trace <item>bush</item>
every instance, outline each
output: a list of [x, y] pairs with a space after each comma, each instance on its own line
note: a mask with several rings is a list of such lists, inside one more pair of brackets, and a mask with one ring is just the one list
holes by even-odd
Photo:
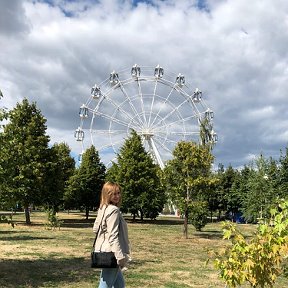
[[234, 224], [226, 222], [223, 229], [224, 239], [231, 239], [232, 243], [232, 247], [225, 249], [223, 253], [216, 253], [216, 258], [214, 262], [216, 269], [220, 271], [220, 276], [226, 283], [227, 287], [236, 287], [247, 282], [253, 287], [273, 287], [276, 279], [279, 275], [287, 273], [288, 241], [288, 201], [282, 201], [279, 205], [270, 210], [271, 219], [259, 224], [255, 235], [250, 240], [246, 240], [243, 235], [239, 232]]
[[46, 211], [48, 218], [48, 223], [46, 224], [46, 228], [47, 227], [54, 230], [54, 229], [59, 228], [59, 231], [61, 226], [63, 222], [64, 221], [59, 220], [58, 215], [57, 217], [56, 213], [54, 209], [47, 209]]

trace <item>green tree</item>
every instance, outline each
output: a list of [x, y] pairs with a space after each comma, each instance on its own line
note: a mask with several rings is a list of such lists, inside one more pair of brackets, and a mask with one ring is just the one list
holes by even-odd
[[[0, 107], [0, 121], [2, 121], [7, 118], [7, 109], [3, 107]], [[0, 99], [4, 97], [3, 96], [1, 89], [0, 92]], [[0, 127], [1, 129], [1, 124]]]
[[173, 159], [168, 161], [164, 170], [165, 183], [170, 197], [174, 203], [184, 215], [184, 227], [183, 231], [186, 238], [188, 238], [188, 229], [189, 207], [193, 201], [205, 199], [205, 194], [208, 194], [211, 188], [217, 180], [212, 175], [211, 169], [214, 158], [210, 151], [210, 147], [192, 142], [180, 141], [176, 146], [173, 152]]
[[45, 189], [45, 174], [47, 169], [48, 149], [49, 138], [46, 134], [46, 120], [34, 103], [30, 104], [26, 98], [21, 103], [17, 103], [15, 108], [8, 112], [8, 124], [4, 125], [3, 132], [1, 136], [0, 169], [1, 189], [11, 205], [15, 206], [18, 202], [24, 207], [25, 211], [26, 223], [31, 224], [29, 206], [33, 204], [40, 204], [42, 199], [43, 193]]
[[215, 190], [213, 194], [212, 192], [212, 195], [215, 200], [214, 206], [213, 208], [218, 211], [218, 219], [224, 213], [228, 212], [232, 214], [232, 218], [234, 218], [235, 213], [239, 211], [238, 210], [239, 202], [237, 202], [237, 197], [232, 192], [232, 188], [235, 180], [236, 174], [236, 172], [230, 164], [226, 170], [223, 165], [220, 165], [218, 170], [217, 173], [218, 182]]
[[[4, 179], [1, 178], [4, 177], [4, 171], [6, 168], [5, 162], [2, 155], [1, 154], [3, 148], [1, 148], [0, 151], [0, 209], [8, 209], [12, 207], [14, 205], [8, 200], [11, 200], [8, 196], [6, 191], [4, 189]], [[4, 108], [0, 107], [0, 122], [7, 118], [7, 110]], [[1, 122], [0, 129], [0, 147], [4, 147], [4, 141], [2, 128], [3, 126]], [[2, 92], [0, 89], [0, 100], [3, 96]], [[7, 220], [6, 217], [2, 216], [1, 216], [5, 221]]]
[[55, 143], [50, 150], [50, 165], [48, 170], [46, 174], [47, 182], [46, 188], [46, 192], [43, 199], [43, 204], [49, 207], [50, 211], [58, 212], [59, 208], [63, 203], [64, 192], [67, 186], [69, 178], [73, 175], [75, 168], [75, 160], [70, 156], [71, 151], [67, 143]]
[[242, 197], [242, 209], [244, 217], [250, 222], [257, 222], [260, 218], [267, 217], [269, 210], [270, 205], [277, 197], [277, 192], [275, 188], [275, 185], [277, 173], [276, 174], [277, 165], [272, 158], [266, 159], [262, 154], [255, 160], [254, 168], [250, 170], [249, 178], [247, 180], [247, 192], [246, 197]]
[[121, 186], [123, 190], [123, 194], [122, 207], [123, 211], [132, 213], [134, 220], [139, 212], [141, 220], [145, 217], [152, 218], [156, 218], [163, 209], [165, 202], [165, 195], [163, 187], [160, 180], [160, 169], [158, 165], [154, 164], [152, 159], [148, 153], [145, 150], [142, 144], [140, 136], [133, 130], [130, 137], [126, 140], [121, 148], [117, 158], [117, 162], [108, 173], [110, 179], [118, 182]]
[[114, 183], [118, 181], [118, 175], [119, 171], [118, 166], [115, 162], [112, 162], [112, 164], [109, 168], [106, 173], [106, 175], [105, 179], [108, 181], [114, 182]]
[[94, 208], [99, 207], [101, 190], [103, 185], [105, 181], [105, 174], [106, 168], [104, 164], [100, 161], [99, 154], [93, 145], [86, 150], [83, 154], [81, 163], [79, 168], [75, 170], [74, 174], [70, 178], [68, 181], [68, 185], [65, 191], [64, 198], [66, 203], [66, 207], [73, 208], [85, 209], [86, 220], [89, 216], [89, 210]]
[[286, 147], [284, 155], [282, 151], [281, 152], [279, 163], [280, 164], [277, 184], [278, 190], [278, 195], [282, 198], [288, 198], [288, 147]]
[[221, 214], [227, 210], [227, 201], [226, 197], [227, 189], [229, 189], [229, 177], [226, 177], [230, 174], [226, 172], [230, 170], [230, 165], [226, 171], [223, 164], [218, 164], [218, 169], [215, 176], [218, 180], [216, 184], [214, 189], [208, 194], [207, 199], [211, 215], [212, 217], [212, 213], [218, 211], [218, 219], [220, 218]]

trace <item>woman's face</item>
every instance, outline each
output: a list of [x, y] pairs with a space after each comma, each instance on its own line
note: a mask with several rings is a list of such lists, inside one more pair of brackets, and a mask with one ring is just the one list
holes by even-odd
[[111, 199], [110, 200], [112, 204], [117, 206], [119, 203], [121, 199], [121, 195], [120, 191], [116, 191], [111, 195]]

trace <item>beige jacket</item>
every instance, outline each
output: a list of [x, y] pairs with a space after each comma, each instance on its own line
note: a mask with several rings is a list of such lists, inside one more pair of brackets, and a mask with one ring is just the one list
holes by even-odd
[[[104, 206], [100, 210], [100, 207], [98, 211], [97, 217], [94, 223], [93, 230], [96, 233], [100, 225], [100, 227], [97, 239], [95, 245], [95, 251], [114, 252], [115, 256], [118, 261], [122, 259], [127, 259], [130, 252], [129, 242], [128, 237], [128, 231], [127, 224], [122, 215], [118, 207], [113, 205]], [[100, 224], [103, 215], [103, 219], [101, 225]]]

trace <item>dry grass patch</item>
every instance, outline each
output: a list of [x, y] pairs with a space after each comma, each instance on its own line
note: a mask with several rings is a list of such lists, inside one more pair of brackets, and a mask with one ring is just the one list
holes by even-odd
[[[34, 212], [31, 218], [33, 225], [28, 227], [24, 223], [24, 214], [17, 215], [13, 218], [17, 223], [14, 229], [6, 224], [0, 224], [0, 243], [1, 247], [0, 270], [0, 287], [18, 287], [22, 288], [39, 287], [84, 288], [97, 287], [99, 270], [91, 269], [89, 256], [94, 237], [92, 227], [95, 215], [87, 222], [82, 213], [59, 213], [59, 218], [64, 221], [60, 230], [49, 230], [45, 229], [46, 213]], [[228, 243], [222, 240], [221, 228], [219, 223], [207, 225], [203, 232], [197, 232], [189, 225], [189, 239], [184, 239], [182, 235], [183, 224], [181, 219], [173, 218], [161, 218], [155, 221], [146, 221], [142, 223], [133, 223], [130, 218], [126, 217], [128, 223], [130, 238], [132, 246], [132, 261], [128, 269], [125, 273], [127, 288], [157, 287], [174, 288], [197, 287], [213, 288], [224, 287], [212, 265], [205, 266], [208, 249], [219, 249]], [[241, 225], [241, 229], [249, 236], [255, 228], [250, 225]], [[288, 287], [288, 280], [281, 278], [274, 288]]]

